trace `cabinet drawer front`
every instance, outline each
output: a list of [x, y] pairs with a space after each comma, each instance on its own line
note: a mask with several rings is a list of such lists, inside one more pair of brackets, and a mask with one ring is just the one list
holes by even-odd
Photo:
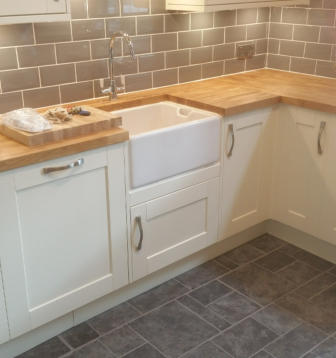
[[[41, 163], [17, 170], [14, 174], [15, 186], [17, 190], [25, 189], [25, 188], [69, 177], [86, 172], [87, 171], [99, 168], [107, 165], [107, 153], [105, 149], [103, 150], [99, 150], [92, 152], [79, 153], [75, 155], [61, 158], [54, 160]], [[72, 165], [80, 161], [79, 165], [75, 166], [72, 168], [66, 169], [67, 166]], [[42, 173], [44, 169], [56, 170], [46, 174]]]
[[66, 0], [48, 0], [47, 5], [47, 12], [50, 14], [59, 14], [66, 13], [67, 11], [67, 4]]
[[[219, 179], [215, 179], [168, 195], [135, 207], [131, 208], [131, 219], [132, 225], [131, 234], [133, 258], [133, 280], [136, 280], [150, 273], [169, 265], [202, 249], [217, 241], [218, 205]], [[141, 218], [143, 233], [143, 244], [141, 250], [136, 250], [140, 239], [139, 224], [136, 218]]]

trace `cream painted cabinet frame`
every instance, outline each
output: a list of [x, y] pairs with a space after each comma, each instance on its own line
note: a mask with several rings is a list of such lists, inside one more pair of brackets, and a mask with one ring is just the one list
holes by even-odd
[[0, 13], [0, 24], [22, 23], [35, 22], [62, 21], [70, 20], [70, 0], [1, 0]]
[[[0, 176], [0, 254], [11, 338], [15, 337], [78, 308], [127, 284], [128, 278], [127, 235], [124, 172], [124, 144], [113, 146], [18, 169]], [[72, 163], [77, 163], [75, 167], [65, 170], [57, 170]], [[42, 173], [46, 167], [51, 172], [48, 174]]]

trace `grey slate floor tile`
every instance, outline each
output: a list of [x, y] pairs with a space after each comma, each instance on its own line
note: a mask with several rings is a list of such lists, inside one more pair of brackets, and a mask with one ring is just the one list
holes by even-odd
[[320, 271], [317, 270], [311, 266], [308, 265], [300, 261], [295, 261], [295, 262], [287, 266], [283, 269], [277, 272], [278, 275], [286, 280], [294, 282], [297, 285], [302, 285], [316, 276], [320, 274]]
[[303, 358], [336, 358], [336, 339], [334, 338], [330, 338], [322, 343], [316, 348], [312, 351], [306, 354]]
[[181, 297], [178, 301], [186, 307], [197, 314], [209, 323], [216, 327], [217, 329], [222, 330], [227, 329], [230, 325], [230, 323], [228, 322], [222, 317], [218, 315], [212, 310], [209, 308], [204, 306], [190, 296], [188, 295], [184, 295], [186, 296]]
[[70, 349], [57, 337], [55, 337], [22, 354], [17, 357], [18, 358], [42, 358], [40, 357], [56, 358], [61, 356], [70, 351]]
[[267, 327], [276, 333], [280, 335], [287, 333], [301, 324], [302, 320], [297, 317], [293, 314], [285, 309], [277, 305], [273, 304], [255, 313], [252, 317], [254, 319], [260, 323]]
[[231, 292], [232, 290], [222, 283], [216, 280], [215, 280], [191, 292], [190, 294], [193, 298], [197, 300], [204, 305], [207, 305], [219, 298]]
[[122, 328], [117, 329], [106, 335], [99, 340], [107, 347], [108, 347], [115, 357], [119, 357], [146, 343], [142, 338], [131, 329], [127, 326], [123, 326]]
[[280, 252], [276, 251], [269, 254], [255, 261], [255, 265], [256, 264], [260, 266], [273, 272], [279, 271], [295, 261], [295, 258], [289, 256]]
[[232, 270], [233, 270], [239, 267], [239, 265], [235, 263], [226, 257], [226, 254], [223, 254], [215, 258], [215, 261], [226, 267], [227, 269]]
[[18, 358], [336, 358], [336, 266], [297, 247], [269, 235], [264, 235], [254, 240], [216, 258], [158, 286], [75, 327], [19, 356]]
[[280, 299], [277, 304], [286, 309], [290, 311], [297, 316], [307, 322], [311, 324], [325, 332], [330, 334], [336, 331], [336, 315], [335, 304], [324, 302], [323, 297], [319, 297], [315, 303], [311, 300], [309, 301], [295, 294], [291, 294]]
[[221, 350], [212, 343], [208, 342], [195, 349], [183, 356], [183, 358], [231, 358], [231, 356]]
[[237, 322], [257, 311], [261, 307], [253, 302], [249, 300], [245, 297], [235, 292], [232, 293], [221, 298], [216, 301], [209, 306], [212, 310], [223, 317], [227, 321], [232, 324]]
[[[108, 349], [104, 347], [101, 343], [97, 342], [93, 342], [73, 352], [69, 357], [67, 355], [67, 358], [114, 358], [113, 354], [112, 353], [108, 351]], [[44, 356], [44, 358], [50, 357], [48, 356]]]
[[249, 244], [260, 250], [264, 252], [269, 252], [279, 248], [287, 244], [286, 242], [269, 234], [265, 234], [249, 242]]
[[216, 337], [213, 341], [215, 344], [230, 354], [235, 358], [249, 357], [277, 338], [276, 334], [256, 321], [248, 317], [247, 319], [232, 327], [223, 332], [220, 336]]
[[83, 323], [70, 329], [62, 334], [61, 333], [61, 337], [72, 347], [77, 348], [97, 338], [98, 337], [98, 333], [91, 328], [87, 323]]
[[251, 357], [252, 358], [275, 358], [269, 354], [269, 353], [265, 351], [261, 351]]
[[176, 280], [172, 279], [128, 301], [140, 311], [144, 313], [149, 311], [155, 308], [160, 306], [165, 303], [184, 294], [189, 291], [188, 289]]
[[326, 335], [316, 328], [310, 325], [303, 324], [288, 333], [266, 347], [265, 350], [270, 353], [277, 358], [298, 358], [308, 351], [316, 345], [326, 338]]
[[253, 264], [248, 264], [222, 277], [220, 281], [237, 290], [263, 306], [270, 303], [291, 290], [295, 288], [295, 285], [289, 281], [278, 276], [278, 275]]
[[295, 290], [295, 293], [307, 299], [309, 299], [317, 295], [331, 286], [336, 283], [336, 276], [333, 275], [327, 272], [325, 272], [320, 275], [310, 281], [309, 281], [304, 285]]
[[124, 356], [124, 358], [165, 358], [162, 354], [155, 349], [155, 348], [148, 344], [146, 344]]
[[159, 308], [139, 318], [131, 323], [131, 327], [164, 354], [169, 357], [176, 358], [215, 335], [218, 331], [185, 308], [177, 302], [173, 302]]
[[219, 277], [225, 273], [229, 271], [229, 270], [225, 268], [221, 265], [216, 262], [217, 261], [212, 260], [195, 268], [184, 273], [176, 277], [176, 281], [177, 280], [190, 289], [194, 289], [202, 285]]
[[232, 250], [225, 254], [224, 255], [230, 260], [239, 265], [245, 264], [250, 262], [264, 255], [264, 252], [248, 244], [244, 244], [244, 245], [238, 247]]
[[89, 322], [93, 327], [95, 329], [101, 334], [105, 333], [122, 325], [139, 316], [139, 314], [130, 304], [126, 302], [119, 305], [105, 312], [104, 312], [89, 320]]
[[295, 254], [295, 257], [299, 260], [321, 271], [325, 271], [333, 267], [332, 263], [321, 258], [306, 251], [301, 250]]

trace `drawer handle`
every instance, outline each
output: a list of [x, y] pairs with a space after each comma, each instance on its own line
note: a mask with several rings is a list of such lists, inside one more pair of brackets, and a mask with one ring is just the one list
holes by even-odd
[[74, 162], [64, 166], [57, 167], [53, 167], [43, 168], [42, 170], [42, 174], [46, 175], [55, 172], [57, 172], [66, 170], [81, 166], [84, 164], [84, 159], [82, 158], [80, 159], [79, 159]]
[[143, 230], [141, 218], [140, 216], [139, 216], [135, 218], [135, 221], [139, 228], [140, 234], [140, 239], [138, 244], [136, 248], [137, 251], [140, 251], [142, 248], [143, 238], [144, 234], [143, 236]]
[[320, 127], [318, 137], [318, 154], [321, 155], [323, 154], [323, 149], [321, 143], [321, 139], [326, 127], [326, 123], [327, 122], [323, 121], [320, 123]]
[[233, 124], [229, 124], [228, 129], [231, 135], [231, 146], [229, 150], [229, 152], [228, 150], [226, 154], [228, 158], [232, 156], [235, 143], [235, 138]]

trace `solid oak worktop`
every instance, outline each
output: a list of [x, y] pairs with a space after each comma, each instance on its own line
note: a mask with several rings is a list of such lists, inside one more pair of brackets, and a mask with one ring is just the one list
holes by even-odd
[[[264, 107], [281, 102], [328, 112], [336, 113], [336, 80], [273, 70], [264, 69], [255, 71], [173, 86], [123, 95], [111, 102], [105, 98], [81, 102], [79, 104], [88, 104], [109, 111], [167, 100], [189, 105], [215, 112], [224, 116], [232, 115]], [[129, 138], [128, 132], [122, 129], [116, 128], [111, 130], [41, 146], [31, 148], [15, 142], [5, 137], [0, 135], [0, 172], [92, 149], [125, 141]]]

